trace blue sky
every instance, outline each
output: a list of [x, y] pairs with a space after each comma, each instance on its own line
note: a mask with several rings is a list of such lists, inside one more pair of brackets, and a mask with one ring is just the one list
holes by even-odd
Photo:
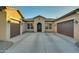
[[25, 18], [32, 18], [38, 15], [41, 15], [48, 18], [57, 18], [75, 9], [79, 7], [79, 6], [11, 6], [14, 7], [20, 10]]

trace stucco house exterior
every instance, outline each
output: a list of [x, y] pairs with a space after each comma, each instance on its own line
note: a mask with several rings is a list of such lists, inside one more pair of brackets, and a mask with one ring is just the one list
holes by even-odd
[[79, 42], [79, 8], [77, 9], [76, 9], [62, 16], [54, 21], [54, 27], [53, 25], [54, 29], [53, 27], [54, 31], [55, 32], [60, 33], [71, 37], [75, 39], [73, 40], [77, 40], [75, 41]]
[[55, 19], [43, 17], [44, 16], [37, 15], [39, 16], [33, 17], [35, 18], [26, 19], [22, 20], [24, 21], [24, 27], [23, 25], [24, 29], [23, 31], [26, 32], [24, 31], [29, 32], [53, 32], [53, 23]]
[[23, 29], [24, 27], [23, 32], [54, 32], [63, 34], [71, 37], [75, 39], [76, 39], [77, 42], [79, 42], [79, 9], [75, 9], [77, 10], [74, 10], [56, 19], [51, 18], [47, 18], [39, 15], [33, 18], [25, 19], [23, 20], [24, 24], [23, 22]]
[[23, 15], [21, 13], [18, 9], [10, 7], [0, 7], [0, 40], [5, 40], [16, 41], [22, 38], [22, 33], [24, 32], [28, 33], [26, 32], [49, 32], [53, 33], [54, 32], [69, 36], [70, 37], [74, 38], [74, 41], [75, 39], [78, 43], [79, 41], [79, 8], [68, 13], [56, 19], [51, 18], [47, 18], [43, 16], [39, 15], [35, 17], [31, 18], [24, 19]]
[[[22, 23], [23, 16], [22, 16], [21, 12], [17, 9], [16, 8], [12, 8], [12, 7], [5, 7], [5, 6], [0, 7], [0, 40], [12, 40], [12, 39], [15, 40], [15, 38], [14, 37], [17, 37], [18, 35], [22, 35], [22, 24], [21, 23]], [[17, 39], [19, 39], [20, 38], [20, 36]], [[13, 38], [14, 38], [14, 39]]]

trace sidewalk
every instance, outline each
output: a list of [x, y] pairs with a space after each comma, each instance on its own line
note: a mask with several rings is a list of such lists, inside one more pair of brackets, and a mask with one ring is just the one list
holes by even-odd
[[4, 41], [0, 40], [0, 53], [6, 52], [4, 51], [6, 50], [12, 46], [14, 44], [12, 42], [8, 41]]

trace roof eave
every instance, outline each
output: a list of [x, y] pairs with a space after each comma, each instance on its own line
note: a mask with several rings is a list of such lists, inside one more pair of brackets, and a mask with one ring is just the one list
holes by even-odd
[[75, 12], [79, 11], [79, 7], [78, 9], [76, 9], [60, 17], [55, 20], [56, 21], [57, 21], [63, 18], [71, 15], [77, 13]]

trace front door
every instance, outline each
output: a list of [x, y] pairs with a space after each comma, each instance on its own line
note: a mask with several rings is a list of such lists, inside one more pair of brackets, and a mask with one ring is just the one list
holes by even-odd
[[39, 23], [37, 25], [37, 32], [42, 32], [42, 25], [43, 24]]

